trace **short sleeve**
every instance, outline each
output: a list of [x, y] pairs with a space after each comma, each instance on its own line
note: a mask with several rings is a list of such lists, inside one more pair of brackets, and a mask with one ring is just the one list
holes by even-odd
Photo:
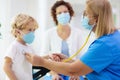
[[12, 59], [13, 60], [16, 53], [16, 48], [12, 45], [7, 49], [5, 57], [8, 57]]
[[113, 59], [112, 57], [112, 53], [110, 49], [110, 47], [108, 47], [105, 43], [97, 41], [94, 41], [90, 46], [88, 50], [80, 59], [83, 63], [90, 67], [93, 71], [98, 72], [102, 71], [102, 70], [112, 63]]

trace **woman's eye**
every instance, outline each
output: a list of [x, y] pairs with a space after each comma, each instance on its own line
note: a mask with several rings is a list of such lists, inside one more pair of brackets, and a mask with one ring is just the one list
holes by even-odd
[[64, 11], [64, 13], [68, 13], [68, 11]]
[[57, 13], [60, 14], [61, 14], [61, 12]]

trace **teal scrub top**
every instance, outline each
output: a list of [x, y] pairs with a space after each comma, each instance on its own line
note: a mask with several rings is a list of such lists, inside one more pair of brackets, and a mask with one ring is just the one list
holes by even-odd
[[94, 71], [90, 73], [85, 76], [89, 79], [87, 80], [120, 80], [120, 33], [117, 29], [114, 33], [107, 35], [105, 35], [99, 38], [92, 43], [85, 54], [80, 58], [80, 62], [81, 60], [82, 62], [93, 70]]

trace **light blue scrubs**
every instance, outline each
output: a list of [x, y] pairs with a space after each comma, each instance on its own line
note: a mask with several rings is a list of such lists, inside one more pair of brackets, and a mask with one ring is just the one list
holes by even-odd
[[88, 50], [80, 59], [83, 63], [90, 67], [90, 68], [94, 71], [90, 73], [85, 76], [89, 79], [87, 80], [120, 80], [120, 33], [117, 29], [114, 33], [107, 35], [105, 35], [99, 38], [92, 43], [88, 49]]

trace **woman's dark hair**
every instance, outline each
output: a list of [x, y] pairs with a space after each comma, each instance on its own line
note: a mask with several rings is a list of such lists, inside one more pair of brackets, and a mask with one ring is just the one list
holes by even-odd
[[70, 5], [71, 4], [62, 0], [59, 1], [55, 1], [57, 2], [52, 6], [51, 10], [51, 14], [54, 21], [57, 26], [58, 24], [58, 22], [56, 16], [56, 8], [62, 5], [66, 6], [67, 7], [71, 17], [75, 14], [74, 13], [72, 6]]

